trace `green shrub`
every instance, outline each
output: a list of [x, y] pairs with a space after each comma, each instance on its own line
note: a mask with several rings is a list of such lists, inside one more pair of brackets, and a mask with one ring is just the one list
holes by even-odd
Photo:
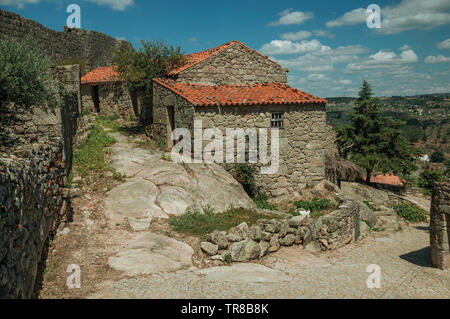
[[433, 152], [430, 157], [430, 162], [435, 163], [443, 163], [445, 160], [445, 155], [440, 151], [435, 151], [437, 152]]
[[285, 212], [293, 216], [298, 216], [300, 215], [298, 211], [292, 208], [291, 208], [287, 211]]
[[294, 204], [297, 208], [302, 209], [309, 211], [308, 210], [312, 213], [313, 212], [321, 211], [330, 209], [331, 205], [331, 201], [328, 199], [319, 199], [316, 197], [311, 201], [307, 201], [303, 200], [295, 201]]
[[369, 209], [373, 211], [377, 211], [377, 209], [371, 205], [368, 201], [364, 201], [364, 203]]
[[89, 133], [88, 137], [74, 150], [73, 161], [80, 176], [85, 177], [91, 172], [99, 174], [111, 169], [108, 165], [105, 160], [104, 148], [111, 145], [115, 142], [114, 138], [108, 136], [101, 126], [96, 123]]
[[59, 102], [58, 92], [60, 88], [54, 80], [53, 75], [50, 68], [52, 64], [49, 58], [42, 53], [36, 41], [29, 36], [22, 41], [10, 38], [0, 39], [0, 109], [2, 106], [2, 102], [14, 102], [18, 106], [28, 108], [34, 105], [42, 105], [57, 106]]
[[59, 61], [55, 64], [59, 66], [70, 65], [79, 65], [81, 75], [85, 75], [87, 73], [86, 70], [86, 61], [83, 59], [76, 58], [72, 58], [70, 59]]
[[125, 177], [119, 172], [116, 170], [112, 168], [111, 168], [113, 175], [112, 174], [113, 179], [119, 181], [123, 182], [125, 181]]
[[255, 196], [254, 201], [257, 207], [261, 209], [276, 210], [278, 209], [276, 205], [268, 201], [268, 196], [265, 194], [261, 192]]
[[155, 145], [159, 148], [164, 149], [166, 146], [164, 142], [163, 143], [162, 139], [158, 138], [155, 141]]
[[411, 222], [424, 222], [428, 220], [428, 217], [425, 211], [414, 205], [409, 203], [404, 203], [394, 207], [395, 212], [400, 216], [405, 219]]
[[445, 175], [441, 172], [437, 170], [433, 170], [425, 169], [424, 171], [420, 173], [418, 185], [425, 191], [427, 191], [427, 193], [431, 193], [434, 181], [435, 182], [443, 182], [447, 179]]
[[231, 254], [227, 253], [226, 255], [225, 253], [224, 259], [226, 263], [231, 263], [232, 261], [232, 259]]
[[158, 78], [166, 76], [169, 71], [178, 66], [185, 64], [188, 60], [179, 47], [175, 47], [167, 45], [161, 41], [155, 41], [149, 42], [141, 41], [141, 47], [138, 51], [128, 48], [120, 50], [116, 55], [117, 69], [121, 76], [121, 78], [131, 91], [142, 89], [147, 91], [151, 91], [154, 78]]
[[118, 131], [121, 126], [121, 124], [118, 120], [120, 119], [120, 116], [116, 114], [112, 115], [100, 116], [95, 116], [95, 122], [99, 125], [110, 129], [113, 131]]
[[227, 211], [220, 213], [215, 213], [211, 207], [204, 208], [204, 214], [197, 206], [191, 206], [186, 209], [185, 213], [180, 216], [170, 216], [169, 223], [174, 229], [176, 231], [192, 235], [203, 237], [215, 230], [226, 231], [233, 227], [238, 225], [245, 221], [250, 225], [254, 224], [259, 219], [267, 218], [267, 216], [248, 209], [230, 207]]
[[[233, 174], [236, 180], [241, 184], [248, 195], [252, 198], [256, 198], [260, 193], [260, 189], [257, 185], [255, 179], [255, 175], [258, 169], [259, 168], [255, 165], [247, 163], [235, 163], [234, 166], [234, 172]], [[265, 195], [260, 195], [263, 196]]]

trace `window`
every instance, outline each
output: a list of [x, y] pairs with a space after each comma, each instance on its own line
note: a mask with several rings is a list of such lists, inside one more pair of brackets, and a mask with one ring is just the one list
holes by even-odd
[[271, 127], [274, 128], [283, 128], [284, 126], [284, 112], [272, 112], [271, 115]]

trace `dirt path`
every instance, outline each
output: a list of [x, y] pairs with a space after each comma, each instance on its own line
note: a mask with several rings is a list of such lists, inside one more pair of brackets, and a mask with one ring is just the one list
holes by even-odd
[[[154, 220], [149, 230], [135, 233], [127, 223], [111, 222], [105, 214], [105, 194], [84, 189], [82, 196], [73, 200], [74, 211], [73, 222], [61, 227], [60, 232], [54, 241], [54, 248], [48, 257], [41, 298], [450, 298], [450, 271], [442, 271], [430, 267], [429, 250], [429, 233], [427, 225], [405, 226], [402, 231], [388, 232], [372, 232], [367, 238], [332, 252], [314, 255], [297, 246], [281, 249], [276, 253], [266, 257], [257, 263], [235, 264], [228, 266], [218, 266], [213, 262], [207, 265], [198, 259], [193, 250], [180, 239], [173, 239], [166, 222]], [[369, 264], [376, 264], [381, 267], [381, 289], [368, 289], [366, 281], [369, 274], [366, 270]], [[68, 289], [66, 285], [68, 274], [66, 270], [71, 263], [81, 267], [81, 289]], [[121, 137], [116, 149], [134, 149], [134, 144]]]

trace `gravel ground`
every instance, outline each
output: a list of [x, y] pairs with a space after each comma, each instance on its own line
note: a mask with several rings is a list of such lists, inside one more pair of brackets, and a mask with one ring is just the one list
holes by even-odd
[[[429, 233], [426, 225], [409, 226], [402, 231], [387, 233], [375, 233], [359, 242], [351, 244], [338, 250], [324, 254], [314, 255], [296, 247], [283, 248], [278, 252], [267, 257], [258, 264], [249, 264], [244, 270], [231, 267], [217, 275], [214, 267], [206, 271], [193, 268], [170, 273], [159, 274], [145, 277], [125, 279], [115, 282], [105, 282], [98, 286], [98, 291], [88, 297], [93, 298], [450, 298], [450, 270], [442, 271], [431, 267], [429, 256]], [[366, 279], [370, 274], [366, 271], [368, 264], [378, 264], [381, 268], [381, 289], [367, 289]], [[254, 276], [245, 276], [251, 272]], [[243, 276], [238, 275], [243, 271]]]

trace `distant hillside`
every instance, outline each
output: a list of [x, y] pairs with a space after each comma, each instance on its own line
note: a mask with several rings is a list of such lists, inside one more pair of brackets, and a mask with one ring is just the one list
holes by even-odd
[[[411, 96], [378, 97], [378, 100], [381, 107], [381, 111], [383, 115], [399, 119], [405, 122], [403, 129], [404, 133], [411, 142], [429, 152], [440, 150], [450, 156], [450, 93], [438, 94]], [[327, 106], [327, 122], [334, 127], [349, 123], [351, 110], [356, 104], [358, 98], [352, 97], [332, 97], [327, 99], [329, 102]]]

